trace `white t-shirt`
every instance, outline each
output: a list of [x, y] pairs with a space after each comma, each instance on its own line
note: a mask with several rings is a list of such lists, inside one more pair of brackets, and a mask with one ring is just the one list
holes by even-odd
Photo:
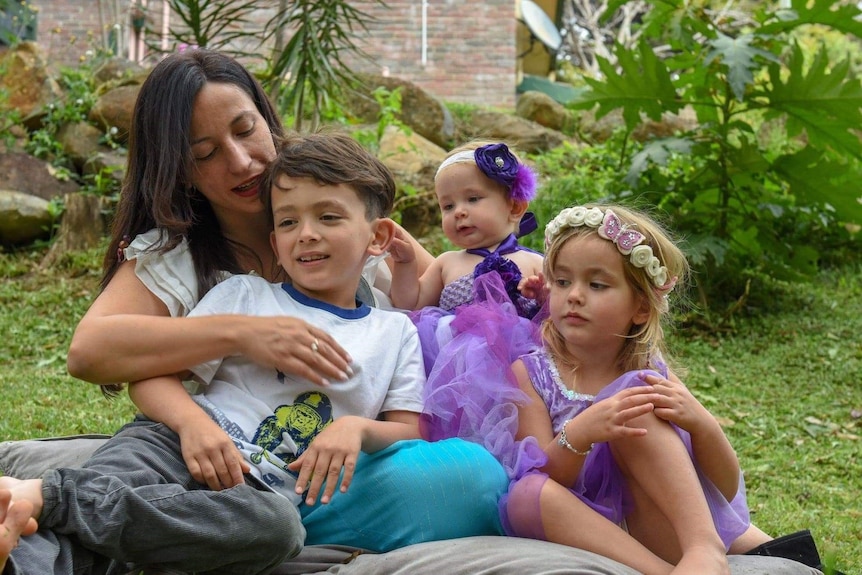
[[318, 433], [336, 418], [349, 414], [374, 419], [384, 412], [398, 410], [420, 412], [422, 408], [421, 394], [425, 379], [421, 348], [416, 328], [405, 314], [375, 309], [363, 304], [354, 309], [339, 308], [305, 296], [286, 284], [272, 284], [257, 276], [236, 275], [215, 286], [190, 313], [189, 317], [220, 314], [268, 316], [284, 315], [301, 318], [331, 335], [353, 358], [354, 375], [346, 382], [334, 381], [327, 387], [321, 387], [307, 380], [256, 364], [244, 356], [232, 356], [199, 365], [191, 369], [202, 388], [196, 399], [234, 440], [252, 467], [252, 472], [275, 490], [296, 501], [300, 498], [294, 493], [295, 475], [285, 467], [303, 452]]

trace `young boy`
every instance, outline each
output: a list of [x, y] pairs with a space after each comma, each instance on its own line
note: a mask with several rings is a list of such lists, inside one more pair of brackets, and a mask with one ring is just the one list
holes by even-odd
[[[4, 574], [68, 572], [53, 566], [55, 557], [70, 554], [76, 564], [122, 558], [123, 563], [155, 563], [191, 572], [249, 564], [245, 572], [266, 573], [301, 548], [304, 532], [296, 510], [299, 503], [305, 523], [321, 526], [336, 539], [355, 528], [343, 523], [352, 506], [368, 506], [364, 499], [338, 504], [339, 493], [346, 493], [355, 473], [362, 476], [364, 453], [378, 453], [399, 440], [417, 438], [424, 370], [416, 329], [405, 315], [370, 308], [354, 299], [366, 258], [384, 253], [395, 231], [394, 223], [387, 219], [396, 188], [387, 168], [347, 135], [321, 134], [289, 138], [260, 185], [262, 200], [273, 215], [272, 248], [293, 283], [272, 284], [256, 276], [233, 276], [212, 288], [190, 315], [235, 314], [301, 317], [309, 324], [308, 345], [315, 354], [323, 344], [314, 331], [330, 333], [352, 356], [352, 364], [341, 380], [322, 386], [260, 366], [239, 355], [202, 364], [191, 370], [204, 389], [197, 397], [188, 395], [178, 375], [146, 379], [130, 385], [130, 395], [145, 417], [124, 428], [95, 455], [83, 470], [60, 470], [51, 499], [43, 497], [42, 480], [0, 479], [0, 489], [11, 489], [13, 505], [1, 498], [0, 535], [32, 532], [19, 515], [31, 505], [41, 527], [35, 535], [21, 538], [19, 547], [9, 555]], [[370, 547], [391, 548], [403, 542], [392, 540]], [[0, 545], [0, 568], [5, 563]]]

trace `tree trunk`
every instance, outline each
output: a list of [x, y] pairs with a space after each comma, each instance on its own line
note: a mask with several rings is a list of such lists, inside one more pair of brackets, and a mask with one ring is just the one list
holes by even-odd
[[65, 209], [62, 215], [59, 231], [51, 247], [41, 263], [41, 267], [49, 267], [60, 261], [67, 252], [86, 250], [98, 245], [105, 231], [105, 225], [101, 211], [101, 198], [92, 194], [70, 193], [65, 196]]

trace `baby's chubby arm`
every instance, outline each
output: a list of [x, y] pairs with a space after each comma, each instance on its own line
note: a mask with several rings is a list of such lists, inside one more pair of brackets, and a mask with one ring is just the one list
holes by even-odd
[[543, 305], [547, 298], [547, 292], [546, 281], [543, 274], [540, 271], [537, 275], [523, 276], [518, 285], [518, 290], [524, 297], [536, 300], [539, 305]]
[[352, 480], [359, 452], [373, 453], [403, 439], [416, 439], [420, 437], [418, 423], [418, 414], [405, 411], [384, 412], [384, 421], [349, 415], [340, 417], [335, 420], [316, 436], [306, 451], [287, 467], [293, 471], [299, 471], [296, 487], [296, 493], [301, 494], [308, 488], [306, 503], [312, 506], [316, 501], [322, 485], [326, 480], [326, 486], [320, 500], [324, 505], [330, 501], [343, 468], [344, 471], [340, 491], [346, 493]]
[[414, 310], [431, 305], [437, 305], [443, 288], [442, 277], [442, 265], [440, 257], [431, 262], [420, 276], [419, 271], [419, 266], [413, 244], [408, 240], [400, 236], [400, 232], [396, 230], [396, 234], [388, 248], [392, 259], [392, 280], [390, 295], [393, 305], [397, 308], [408, 310]]
[[193, 478], [216, 491], [244, 483], [243, 475], [251, 469], [231, 439], [190, 396], [177, 375], [170, 375], [151, 378], [132, 383], [129, 387], [130, 398], [146, 417], [166, 425], [180, 436], [180, 442], [183, 458]]

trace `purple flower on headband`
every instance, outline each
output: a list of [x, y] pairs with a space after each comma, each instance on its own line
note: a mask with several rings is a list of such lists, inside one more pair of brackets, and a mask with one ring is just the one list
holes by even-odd
[[509, 191], [509, 198], [519, 201], [529, 201], [535, 196], [536, 186], [536, 175], [529, 167], [518, 162], [517, 158], [513, 155], [505, 144], [499, 143], [479, 147], [474, 152], [475, 163], [486, 176], [495, 181], [504, 185]]

